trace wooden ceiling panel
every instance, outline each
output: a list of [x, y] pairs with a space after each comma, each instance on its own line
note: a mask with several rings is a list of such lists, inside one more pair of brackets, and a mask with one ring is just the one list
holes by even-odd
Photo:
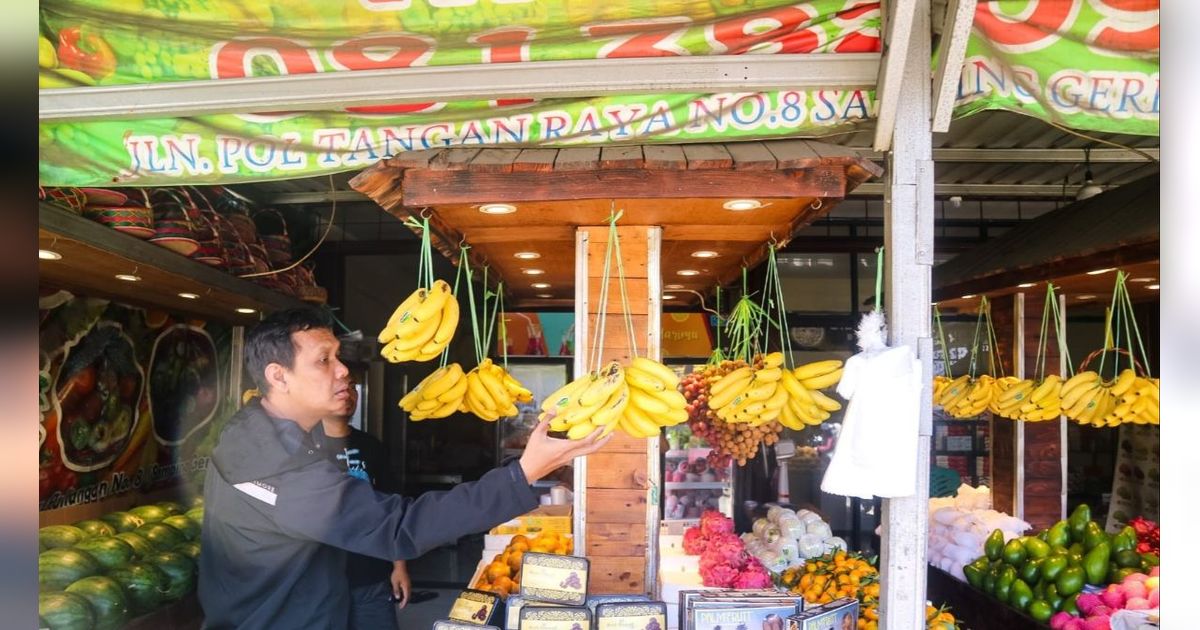
[[[1067, 295], [1068, 309], [1094, 306], [1098, 308], [1106, 307], [1110, 304], [1116, 278], [1115, 269], [1095, 275], [1079, 274], [1051, 279], [1059, 294]], [[1126, 281], [1130, 296], [1134, 302], [1150, 302], [1159, 300], [1159, 290], [1149, 288], [1158, 285], [1161, 278], [1158, 260], [1120, 267], [1131, 277]], [[1030, 287], [1016, 286], [986, 293], [990, 298], [1024, 292], [1029, 300], [1035, 300], [1040, 304], [1046, 289], [1044, 282], [1036, 282]], [[942, 312], [976, 312], [980, 297], [976, 296], [962, 297], [937, 302]]]

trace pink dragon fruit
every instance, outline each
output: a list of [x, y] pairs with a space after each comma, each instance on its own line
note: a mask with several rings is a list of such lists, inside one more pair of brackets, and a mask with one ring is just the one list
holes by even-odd
[[707, 537], [711, 537], [717, 534], [732, 534], [734, 531], [734, 524], [733, 520], [725, 516], [717, 510], [707, 510], [701, 515], [700, 522], [700, 528], [702, 533]]
[[728, 588], [732, 587], [739, 574], [738, 570], [725, 564], [719, 564], [708, 567], [701, 566], [700, 572], [703, 584], [712, 587]]
[[739, 589], [746, 589], [769, 588], [773, 585], [770, 575], [760, 561], [751, 556], [735, 581], [733, 587]]
[[683, 539], [683, 547], [685, 554], [692, 555], [701, 555], [708, 543], [703, 536], [699, 528], [693, 527], [685, 531]]

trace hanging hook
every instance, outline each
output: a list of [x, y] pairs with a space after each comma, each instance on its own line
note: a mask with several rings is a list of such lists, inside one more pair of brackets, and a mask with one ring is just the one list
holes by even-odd
[[774, 249], [778, 243], [774, 234], [774, 231], [772, 230], [769, 237], [769, 246]]
[[810, 204], [810, 208], [814, 210], [820, 210], [823, 206], [823, 200], [818, 197]]
[[459, 247], [462, 251], [471, 248], [466, 244], [465, 235], [460, 235]]
[[424, 207], [419, 214], [422, 219], [428, 220], [432, 216], [431, 208], [427, 207]]

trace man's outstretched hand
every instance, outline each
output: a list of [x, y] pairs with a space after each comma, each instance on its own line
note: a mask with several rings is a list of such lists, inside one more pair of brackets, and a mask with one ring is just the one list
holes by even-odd
[[548, 436], [549, 421], [543, 420], [535, 427], [529, 438], [524, 452], [519, 461], [527, 480], [531, 484], [570, 462], [576, 457], [588, 455], [601, 449], [612, 437], [612, 433], [601, 438], [602, 428], [598, 428], [591, 434], [578, 440], [552, 438]]

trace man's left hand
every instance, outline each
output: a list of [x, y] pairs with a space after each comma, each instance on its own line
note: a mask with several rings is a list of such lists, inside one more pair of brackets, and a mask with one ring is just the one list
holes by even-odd
[[393, 595], [399, 602], [399, 606], [402, 610], [407, 604], [411, 593], [411, 581], [407, 570], [406, 561], [402, 560], [397, 560], [393, 562], [393, 568], [390, 579]]

